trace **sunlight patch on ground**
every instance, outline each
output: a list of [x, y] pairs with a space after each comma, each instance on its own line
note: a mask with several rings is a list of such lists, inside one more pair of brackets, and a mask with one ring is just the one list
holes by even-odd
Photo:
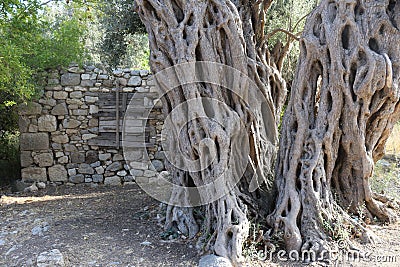
[[400, 152], [400, 122], [396, 124], [391, 135], [388, 140], [386, 146], [386, 153], [389, 154], [399, 154]]
[[24, 204], [36, 202], [42, 202], [59, 200], [74, 199], [82, 199], [95, 198], [112, 194], [114, 192], [104, 192], [102, 193], [98, 192], [96, 193], [92, 193], [81, 195], [68, 195], [52, 196], [46, 195], [41, 197], [29, 196], [25, 197], [11, 196], [2, 196], [0, 199], [0, 205], [20, 204]]

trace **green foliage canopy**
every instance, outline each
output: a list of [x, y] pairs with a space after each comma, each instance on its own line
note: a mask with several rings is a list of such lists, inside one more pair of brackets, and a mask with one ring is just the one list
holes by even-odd
[[147, 32], [138, 15], [134, 10], [134, 1], [130, 0], [101, 0], [99, 7], [99, 23], [104, 31], [104, 35], [100, 44], [100, 48], [103, 60], [112, 67], [119, 67], [117, 66], [136, 68], [148, 68], [148, 61], [150, 53], [148, 45]]
[[290, 88], [291, 81], [293, 80], [298, 57], [300, 52], [298, 42], [286, 33], [284, 31], [292, 33], [295, 36], [300, 37], [301, 32], [304, 27], [307, 15], [315, 8], [319, 1], [315, 0], [303, 0], [299, 1], [291, 0], [275, 0], [267, 14], [267, 18], [268, 22], [266, 26], [266, 30], [269, 34], [273, 33], [268, 40], [269, 49], [272, 50], [281, 44], [282, 48], [288, 44], [290, 47], [290, 51], [287, 55], [283, 65], [282, 73]]
[[82, 39], [85, 29], [81, 16], [78, 11], [69, 16], [53, 18], [46, 16], [47, 6], [38, 0], [2, 0], [0, 3], [0, 130], [10, 130], [15, 124], [14, 116], [9, 116], [14, 110], [16, 104], [23, 102], [33, 97], [40, 90], [40, 75], [44, 70], [61, 66], [65, 66], [73, 62], [80, 62], [84, 56], [84, 45]]

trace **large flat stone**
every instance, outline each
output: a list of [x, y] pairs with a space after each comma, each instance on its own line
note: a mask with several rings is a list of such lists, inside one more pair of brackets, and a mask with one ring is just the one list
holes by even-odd
[[88, 140], [96, 137], [99, 135], [93, 134], [83, 134], [82, 136], [82, 140]]
[[52, 115], [66, 115], [68, 114], [68, 110], [66, 105], [65, 103], [61, 103], [53, 107], [52, 111], [51, 112]]
[[39, 131], [51, 132], [56, 131], [57, 127], [57, 121], [55, 116], [51, 115], [44, 115], [38, 118], [38, 125]]
[[41, 114], [42, 110], [42, 106], [41, 105], [37, 103], [32, 102], [26, 104], [24, 103], [19, 106], [19, 114], [22, 115], [36, 115]]
[[58, 103], [57, 102], [55, 99], [49, 98], [51, 99], [39, 99], [39, 103], [43, 104], [44, 105], [54, 106]]
[[121, 178], [117, 176], [113, 176], [111, 177], [107, 177], [104, 179], [104, 183], [105, 185], [109, 185], [114, 186], [121, 185]]
[[147, 70], [140, 70], [139, 72], [141, 77], [144, 77], [149, 75], [149, 71]]
[[56, 143], [65, 144], [69, 142], [69, 139], [67, 134], [60, 134], [62, 135], [58, 135], [52, 136], [52, 141]]
[[77, 127], [81, 125], [81, 122], [77, 120], [73, 119], [65, 119], [63, 122], [63, 127], [68, 129], [72, 129]]
[[[81, 105], [84, 103], [79, 99], [74, 99], [68, 98], [66, 101], [67, 104], [70, 105]], [[78, 92], [77, 94], [79, 94]]]
[[41, 167], [48, 167], [53, 165], [53, 161], [54, 162], [52, 153], [43, 153], [36, 155], [34, 158], [34, 162]]
[[158, 160], [152, 160], [152, 162], [151, 162], [153, 166], [156, 171], [161, 172], [163, 169], [164, 171], [164, 163], [162, 161]]
[[143, 151], [138, 149], [139, 150], [136, 150], [124, 151], [124, 156], [127, 161], [135, 161], [143, 159]]
[[79, 175], [74, 175], [69, 177], [69, 181], [73, 183], [83, 183], [85, 179], [83, 174], [77, 174]]
[[93, 87], [95, 83], [95, 81], [91, 80], [82, 80], [81, 82], [81, 86], [86, 87]]
[[67, 171], [64, 166], [60, 165], [56, 165], [49, 168], [48, 167], [48, 172], [50, 181], [61, 182], [67, 182], [68, 180], [68, 175]]
[[75, 92], [71, 92], [70, 95], [71, 98], [79, 99], [83, 97], [83, 95], [81, 91], [73, 91]]
[[160, 160], [164, 161], [165, 159], [165, 155], [163, 151], [157, 151], [154, 156], [154, 158]]
[[26, 167], [30, 166], [33, 162], [33, 157], [32, 159], [31, 152], [29, 151], [21, 151], [20, 153], [20, 157], [21, 167]]
[[77, 110], [73, 110], [72, 113], [73, 115], [78, 116], [87, 116], [88, 114], [88, 110], [86, 109], [75, 109]]
[[83, 163], [79, 165], [78, 172], [82, 174], [94, 174], [94, 170], [89, 164]]
[[81, 74], [85, 72], [86, 71], [78, 66], [73, 66], [69, 68], [68, 67], [68, 72], [74, 73], [78, 73]]
[[75, 152], [77, 151], [77, 147], [74, 145], [69, 144], [65, 144], [64, 146], [64, 150], [67, 152]]
[[103, 166], [97, 166], [99, 167], [95, 167], [95, 170], [97, 174], [104, 174], [105, 171]]
[[142, 82], [142, 79], [138, 76], [132, 76], [129, 80], [127, 84], [129, 86], [140, 86]]
[[37, 267], [51, 267], [49, 266], [56, 267], [61, 267], [65, 266], [65, 263], [64, 258], [61, 252], [57, 249], [52, 249], [54, 250], [47, 251], [40, 253], [36, 260], [37, 264]]
[[107, 161], [107, 160], [111, 159], [111, 153], [103, 153], [99, 154], [99, 160], [103, 161]]
[[45, 150], [49, 149], [49, 138], [47, 133], [22, 133], [20, 137], [20, 147], [22, 151], [27, 150]]
[[123, 167], [121, 163], [119, 162], [113, 162], [113, 163], [109, 165], [106, 169], [108, 171], [117, 171], [122, 169]]
[[71, 163], [84, 163], [85, 161], [85, 154], [82, 152], [72, 152], [71, 155]]
[[103, 182], [104, 179], [103, 175], [99, 174], [94, 174], [93, 176], [92, 174], [92, 178], [93, 182], [99, 183]]
[[18, 125], [20, 133], [21, 132], [27, 132], [28, 130], [28, 126], [30, 126], [30, 119], [24, 116], [19, 116], [18, 121]]
[[88, 124], [90, 128], [91, 127], [97, 127], [99, 123], [98, 124], [98, 119], [94, 118], [90, 119]]
[[54, 100], [55, 99], [62, 100], [67, 99], [68, 95], [68, 93], [64, 91], [55, 91], [53, 95]]
[[69, 163], [68, 162], [68, 156], [62, 156], [64, 157], [60, 157], [58, 160], [58, 163], [63, 164]]
[[29, 167], [21, 170], [21, 176], [23, 181], [40, 181], [44, 182], [47, 181], [47, 177], [46, 168], [33, 167]]
[[129, 165], [132, 169], [145, 170], [149, 169], [148, 168], [148, 164], [144, 162], [130, 162]]
[[98, 101], [99, 97], [91, 96], [85, 96], [85, 99], [86, 103], [96, 103], [94, 102]]
[[66, 86], [75, 86], [80, 84], [80, 74], [72, 73], [66, 73], [61, 76], [61, 85]]

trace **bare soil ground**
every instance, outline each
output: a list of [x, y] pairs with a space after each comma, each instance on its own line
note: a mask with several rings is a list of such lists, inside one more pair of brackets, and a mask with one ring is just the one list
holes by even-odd
[[3, 195], [0, 200], [0, 266], [36, 266], [36, 258], [42, 252], [57, 248], [62, 253], [67, 266], [196, 266], [198, 262], [198, 256], [192, 243], [184, 240], [172, 241], [165, 241], [160, 238], [161, 228], [157, 224], [156, 218], [159, 204], [148, 196], [137, 186], [113, 187], [102, 186], [95, 188], [85, 185], [69, 187], [49, 187], [33, 195], [24, 194], [9, 196]]

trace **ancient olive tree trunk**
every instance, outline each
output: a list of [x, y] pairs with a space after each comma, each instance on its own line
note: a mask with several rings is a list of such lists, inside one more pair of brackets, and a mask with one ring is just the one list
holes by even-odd
[[[187, 187], [200, 187], [210, 183], [222, 176], [222, 182], [217, 186], [230, 187], [228, 180], [244, 178], [222, 197], [203, 207], [204, 217], [200, 239], [206, 249], [237, 262], [241, 259], [242, 244], [248, 235], [249, 227], [249, 217], [268, 212], [272, 202], [267, 200], [268, 192], [263, 188], [256, 188], [263, 182], [271, 182], [271, 169], [274, 160], [278, 118], [284, 101], [286, 91], [284, 82], [270, 61], [264, 34], [265, 13], [272, 1], [210, 0], [206, 1], [188, 0], [136, 0], [137, 10], [148, 31], [151, 51], [150, 62], [152, 71], [156, 73], [179, 64], [204, 61], [218, 63], [229, 66], [246, 76], [254, 84], [265, 100], [250, 95], [248, 84], [238, 85], [234, 92], [220, 86], [227, 77], [219, 76], [221, 83], [213, 84], [202, 82], [186, 84], [187, 77], [201, 71], [194, 65], [189, 65], [183, 72], [167, 78], [182, 81], [176, 88], [169, 88], [163, 79], [156, 80], [164, 93], [163, 102], [165, 115], [173, 114], [170, 118], [173, 123], [169, 136], [170, 140], [168, 148], [201, 165], [201, 169], [179, 168], [176, 163], [167, 165], [175, 184]], [[194, 237], [199, 231], [199, 227], [190, 205], [192, 197], [179, 190], [172, 193], [173, 204], [178, 199], [184, 198], [188, 205], [185, 207], [169, 206], [167, 211], [166, 228], [175, 227], [185, 234]], [[238, 163], [232, 157], [240, 153], [248, 164], [244, 174], [236, 170]], [[237, 141], [244, 131], [250, 151], [242, 151]], [[214, 192], [200, 193], [201, 200], [212, 199]], [[216, 104], [212, 101], [204, 101], [204, 98], [217, 100], [220, 104]], [[215, 158], [209, 159], [210, 150], [214, 152]], [[182, 108], [182, 112], [173, 112], [178, 106]], [[196, 119], [188, 119], [194, 114]], [[257, 178], [252, 177], [256, 172]]]
[[389, 222], [395, 220], [394, 214], [382, 203], [376, 199], [369, 185], [369, 181], [374, 169], [374, 163], [383, 156], [385, 143], [400, 113], [399, 95], [400, 55], [400, 1], [380, 0], [376, 1], [366, 0], [323, 0], [308, 18], [300, 43], [301, 53], [289, 103], [284, 118], [276, 174], [276, 182], [279, 193], [276, 209], [270, 218], [276, 229], [283, 229], [287, 249], [320, 251], [324, 245], [324, 241], [333, 236], [338, 229], [351, 221], [348, 213], [357, 214], [363, 206], [367, 217]]

